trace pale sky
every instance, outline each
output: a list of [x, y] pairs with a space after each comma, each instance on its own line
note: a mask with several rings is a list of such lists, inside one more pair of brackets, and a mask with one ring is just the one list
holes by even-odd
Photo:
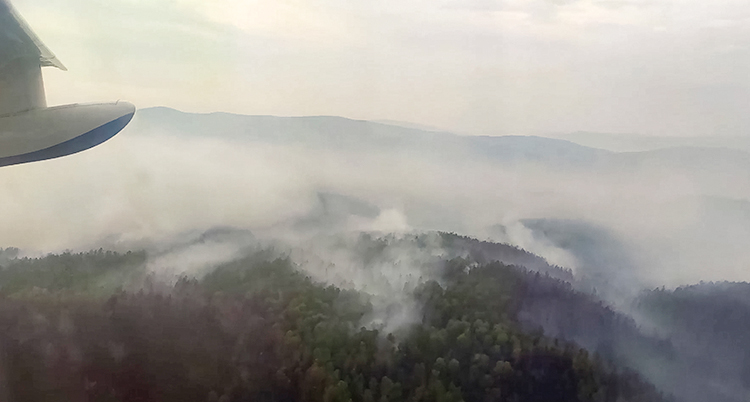
[[667, 135], [750, 135], [750, 3], [745, 0], [466, 0], [384, 0], [372, 1], [334, 0], [13, 0], [14, 5], [70, 71], [44, 70], [49, 104], [125, 99], [143, 107], [162, 105], [193, 112], [225, 111], [247, 114], [298, 115], [336, 115], [358, 119], [407, 121], [467, 133], [482, 134], [567, 132], [579, 130]]

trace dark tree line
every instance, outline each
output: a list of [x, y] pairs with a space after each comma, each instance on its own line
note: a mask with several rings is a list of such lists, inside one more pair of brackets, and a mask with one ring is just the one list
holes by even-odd
[[545, 336], [543, 331], [524, 327], [517, 318], [536, 274], [498, 263], [476, 265], [460, 258], [444, 262], [442, 280], [424, 282], [413, 294], [422, 307], [422, 318], [392, 334], [361, 326], [364, 317], [373, 310], [368, 295], [313, 282], [288, 260], [250, 257], [223, 265], [200, 280], [184, 278], [169, 290], [112, 291], [108, 297], [92, 297], [90, 285], [115, 270], [130, 271], [144, 256], [138, 253], [118, 254], [101, 251], [18, 261], [0, 273], [13, 287], [6, 288], [0, 301], [0, 399], [12, 402], [39, 401], [362, 401], [540, 401], [663, 401], [664, 397], [634, 373], [624, 370], [572, 343]]

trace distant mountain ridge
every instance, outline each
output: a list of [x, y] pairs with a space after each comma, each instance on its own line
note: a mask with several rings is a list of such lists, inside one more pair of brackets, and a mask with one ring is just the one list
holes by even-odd
[[724, 171], [728, 168], [750, 172], [750, 153], [730, 148], [682, 146], [635, 152], [615, 152], [578, 144], [572, 140], [530, 136], [465, 136], [442, 131], [434, 131], [376, 122], [331, 116], [282, 117], [262, 115], [245, 115], [215, 112], [204, 114], [187, 113], [164, 107], [140, 109], [128, 132], [151, 131], [174, 134], [282, 144], [293, 144], [328, 149], [424, 153], [451, 157], [480, 159], [503, 163], [542, 163], [560, 167], [621, 169], [652, 168], [650, 167], [696, 170], [707, 168]]
[[285, 143], [289, 142], [350, 148], [373, 147], [381, 148], [416, 147], [425, 150], [440, 151], [446, 149], [463, 149], [497, 159], [511, 157], [541, 160], [557, 157], [561, 160], [578, 158], [589, 159], [591, 154], [608, 153], [561, 140], [549, 139], [541, 137], [509, 136], [500, 137], [480, 136], [463, 136], [441, 131], [429, 131], [383, 123], [332, 116], [285, 117], [220, 113], [194, 114], [163, 107], [140, 110], [130, 132], [146, 129], [159, 129], [184, 135], [215, 136], [226, 138]]
[[580, 131], [561, 135], [551, 135], [551, 137], [567, 140], [577, 144], [617, 152], [636, 152], [647, 151], [665, 148], [682, 147], [715, 148], [722, 148], [733, 149], [750, 152], [750, 136], [713, 136], [691, 137], [661, 136], [650, 136], [634, 134], [602, 133]]

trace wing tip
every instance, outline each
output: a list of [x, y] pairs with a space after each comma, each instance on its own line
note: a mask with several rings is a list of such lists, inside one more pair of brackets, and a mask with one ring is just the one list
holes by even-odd
[[44, 57], [43, 55], [40, 59], [42, 66], [47, 67], [54, 67], [59, 69], [63, 71], [68, 71], [67, 67], [55, 56], [49, 57]]
[[39, 53], [41, 66], [48, 66], [55, 67], [63, 71], [69, 71], [54, 54], [41, 40], [33, 31], [30, 26], [15, 8], [9, 0], [0, 0], [0, 4], [5, 4], [10, 15], [14, 18], [21, 29], [36, 47]]

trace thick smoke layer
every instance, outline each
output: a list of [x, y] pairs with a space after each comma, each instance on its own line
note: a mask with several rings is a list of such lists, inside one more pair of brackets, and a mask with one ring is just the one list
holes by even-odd
[[[627, 269], [626, 276], [638, 284], [672, 286], [706, 280], [747, 280], [750, 234], [750, 181], [746, 172], [747, 154], [722, 150], [676, 149], [646, 153], [614, 154], [552, 140], [528, 137], [482, 138], [469, 139], [333, 118], [286, 121], [276, 136], [263, 134], [263, 126], [231, 115], [190, 116], [158, 109], [144, 111], [131, 127], [101, 147], [67, 158], [6, 168], [0, 174], [0, 245], [19, 247], [27, 254], [168, 240], [181, 233], [219, 226], [230, 226], [275, 236], [313, 236], [319, 231], [374, 231], [445, 230], [512, 243], [545, 257], [550, 263], [588, 272]], [[618, 253], [593, 256], [597, 235], [581, 248], [581, 235], [552, 230], [538, 223], [545, 220], [587, 225], [607, 233]], [[234, 255], [220, 247], [216, 253]], [[204, 259], [193, 255], [191, 261]]]
[[[592, 292], [645, 325], [660, 326], [643, 312], [628, 309], [644, 288], [720, 280], [749, 281], [750, 251], [750, 156], [742, 151], [723, 149], [677, 148], [635, 153], [617, 153], [578, 146], [569, 142], [533, 137], [464, 137], [330, 117], [300, 118], [247, 117], [228, 115], [188, 115], [165, 109], [143, 110], [130, 127], [106, 144], [72, 157], [0, 169], [0, 247], [20, 247], [21, 256], [88, 249], [146, 250], [148, 257], [143, 276], [128, 281], [170, 286], [183, 276], [201, 278], [220, 265], [257, 252], [289, 259], [314, 280], [364, 293], [374, 309], [360, 324], [389, 333], [422, 319], [422, 307], [413, 296], [413, 290], [428, 280], [441, 280], [444, 260], [466, 255], [445, 245], [436, 231], [446, 231], [512, 244], [543, 257], [547, 263], [528, 254], [506, 262], [557, 275], [577, 289]], [[676, 389], [672, 379], [689, 374], [686, 364], [648, 358], [652, 345], [634, 326], [628, 329], [614, 349], [665, 389]], [[526, 305], [523, 318], [553, 334], [578, 333], [582, 345], [595, 349], [614, 329], [583, 330], [564, 319], [567, 308], [591, 312], [562, 302], [553, 308], [546, 297], [538, 297], [539, 304]], [[584, 297], [577, 301], [597, 311], [601, 306]]]

